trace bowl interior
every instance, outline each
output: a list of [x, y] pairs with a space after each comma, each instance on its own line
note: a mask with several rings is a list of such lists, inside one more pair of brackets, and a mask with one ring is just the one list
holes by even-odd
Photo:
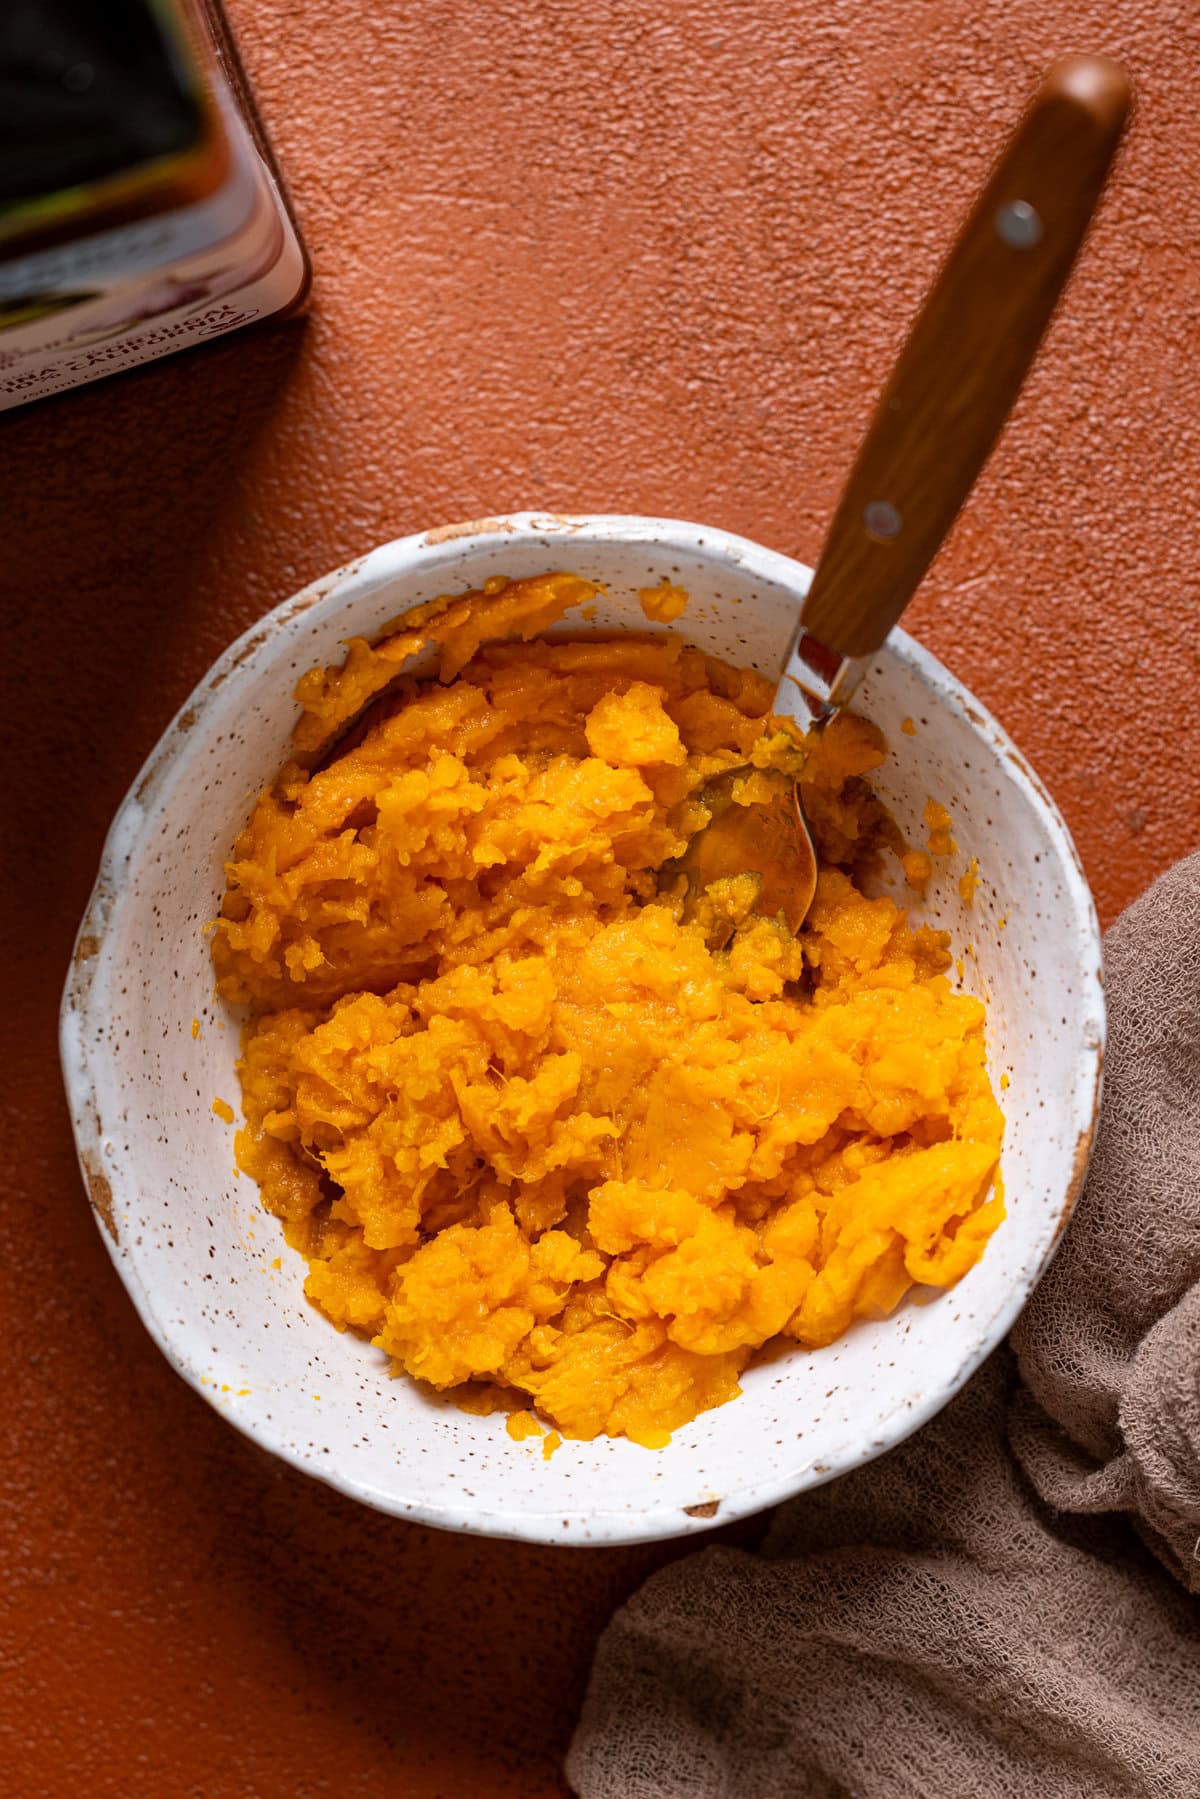
[[[303, 1300], [303, 1265], [233, 1167], [232, 1129], [211, 1111], [216, 1096], [237, 1107], [237, 1023], [215, 999], [204, 926], [220, 905], [223, 862], [257, 792], [286, 757], [296, 678], [353, 634], [371, 635], [407, 606], [487, 579], [563, 567], [606, 584], [591, 630], [648, 629], [636, 591], [666, 577], [687, 587], [692, 602], [676, 629], [706, 650], [773, 672], [784, 654], [808, 574], [798, 564], [712, 530], [639, 520], [540, 520], [524, 515], [499, 527], [402, 541], [295, 597], [225, 655], [168, 732], [116, 820], [64, 1003], [64, 1060], [86, 1176], [107, 1223], [110, 1250], [146, 1322], [179, 1370], [257, 1441], [372, 1504], [447, 1526], [556, 1541], [627, 1541], [706, 1528], [830, 1477], [890, 1446], [944, 1402], [1003, 1333], [1044, 1265], [1087, 1161], [1103, 1027], [1098, 936], [1088, 893], [1059, 817], [1004, 735], [935, 662], [899, 633], [870, 670], [857, 706], [885, 730], [893, 752], [877, 783], [905, 829], [921, 839], [920, 811], [931, 794], [949, 805], [960, 854], [937, 866], [924, 916], [952, 931], [967, 987], [987, 997], [992, 1077], [1007, 1073], [1004, 1169], [1009, 1215], [979, 1265], [951, 1292], [856, 1328], [830, 1349], [773, 1354], [746, 1374], [742, 1398], [691, 1423], [660, 1453], [612, 1440], [566, 1445], [547, 1463], [535, 1443], [514, 1444], [499, 1417], [473, 1418], [389, 1373], [381, 1353], [332, 1327]], [[972, 907], [957, 887], [971, 853], [982, 878]]]

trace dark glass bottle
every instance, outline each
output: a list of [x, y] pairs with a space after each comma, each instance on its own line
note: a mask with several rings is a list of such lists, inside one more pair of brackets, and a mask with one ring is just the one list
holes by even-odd
[[211, 0], [10, 0], [0, 11], [0, 412], [299, 307], [308, 291], [307, 259], [219, 6]]

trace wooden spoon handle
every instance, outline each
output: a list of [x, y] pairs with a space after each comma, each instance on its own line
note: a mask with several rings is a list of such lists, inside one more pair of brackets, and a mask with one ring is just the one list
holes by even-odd
[[1051, 67], [950, 252], [902, 350], [842, 494], [801, 616], [805, 631], [844, 656], [867, 655], [881, 646], [937, 552], [1007, 418], [1083, 239], [1129, 111], [1131, 83], [1120, 65], [1096, 57], [1072, 57]]

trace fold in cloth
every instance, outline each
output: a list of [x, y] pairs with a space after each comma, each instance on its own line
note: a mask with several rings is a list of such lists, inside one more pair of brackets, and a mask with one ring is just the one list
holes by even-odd
[[779, 1509], [758, 1553], [715, 1547], [661, 1570], [615, 1617], [602, 1637], [566, 1770], [579, 1799], [1094, 1799], [1200, 1795], [1200, 1608], [1190, 1595], [1200, 1591], [1200, 854], [1162, 878], [1109, 932], [1104, 948], [1110, 1010], [1106, 1093], [1095, 1155], [1083, 1195], [1057, 1257], [1006, 1344], [934, 1421], [890, 1454]]

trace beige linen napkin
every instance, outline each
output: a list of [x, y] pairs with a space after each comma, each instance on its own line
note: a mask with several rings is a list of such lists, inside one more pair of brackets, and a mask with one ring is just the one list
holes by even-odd
[[1096, 1153], [1081, 1202], [1056, 1259], [1006, 1344], [935, 1420], [891, 1454], [779, 1509], [758, 1553], [712, 1547], [659, 1572], [612, 1620], [599, 1644], [586, 1703], [567, 1762], [580, 1799], [1076, 1799], [1200, 1796], [1200, 1606], [1200, 1427], [1200, 854], [1163, 877], [1111, 930], [1104, 946], [1110, 1005], [1107, 1086]]

